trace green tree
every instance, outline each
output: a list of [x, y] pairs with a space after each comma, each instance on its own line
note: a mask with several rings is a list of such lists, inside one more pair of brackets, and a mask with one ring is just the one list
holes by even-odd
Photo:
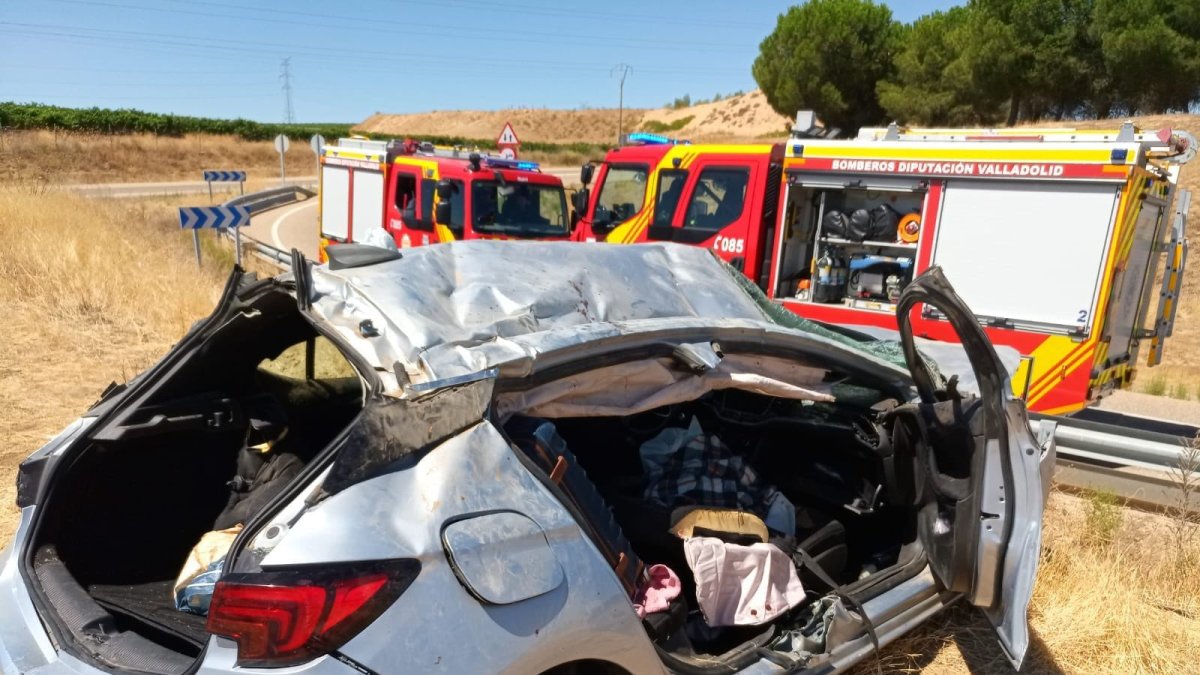
[[779, 17], [775, 30], [762, 41], [759, 55], [752, 65], [752, 73], [771, 106], [780, 113], [790, 116], [800, 109], [812, 109], [828, 124], [839, 127], [852, 133], [862, 126], [881, 123], [885, 117], [876, 92], [877, 84], [893, 74], [893, 55], [903, 31], [887, 7], [868, 0], [810, 0], [804, 4], [793, 7]]
[[1099, 44], [1106, 76], [1103, 89], [1097, 91], [1097, 98], [1102, 98], [1111, 108], [1105, 112], [1128, 114], [1186, 109], [1200, 93], [1200, 2], [1163, 3], [1146, 0], [1097, 0], [1091, 35]]
[[[969, 9], [978, 16], [973, 17], [977, 86], [1000, 93], [1009, 101], [1007, 121], [1010, 125], [1022, 118], [1033, 119], [1049, 116], [1060, 118], [1073, 114], [1091, 98], [1095, 84], [1102, 76], [1098, 44], [1090, 28], [1096, 0], [970, 0]], [[989, 57], [994, 63], [983, 64]], [[995, 44], [984, 47], [989, 40]]]
[[992, 124], [1002, 119], [1003, 94], [996, 95], [995, 90], [981, 85], [1010, 70], [997, 56], [1003, 57], [1010, 39], [1003, 27], [980, 25], [988, 21], [965, 7], [956, 7], [944, 12], [936, 12], [922, 17], [904, 29], [902, 43], [895, 60], [896, 72], [893, 79], [880, 82], [877, 88], [881, 105], [891, 118], [900, 122], [940, 125]]

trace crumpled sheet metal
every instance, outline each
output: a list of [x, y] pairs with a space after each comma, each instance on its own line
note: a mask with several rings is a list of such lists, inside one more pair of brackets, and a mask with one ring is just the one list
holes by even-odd
[[[314, 269], [313, 309], [379, 369], [389, 370], [399, 361], [413, 383], [473, 372], [544, 347], [528, 337], [558, 330], [558, 341], [582, 342], [622, 332], [615, 324], [645, 320], [691, 318], [769, 323], [752, 297], [743, 292], [727, 268], [707, 250], [695, 247], [657, 244], [623, 246], [553, 242], [471, 241], [406, 249], [401, 260], [365, 267], [333, 271], [321, 266]], [[364, 337], [360, 327], [368, 319], [379, 337]]]

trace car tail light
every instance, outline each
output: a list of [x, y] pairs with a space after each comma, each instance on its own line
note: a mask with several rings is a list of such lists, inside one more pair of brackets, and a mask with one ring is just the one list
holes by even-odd
[[237, 667], [280, 667], [303, 663], [338, 649], [373, 621], [402, 594], [420, 572], [419, 560], [400, 560], [283, 568], [257, 573], [227, 574], [215, 585], [207, 621], [207, 632], [236, 641], [238, 648]]

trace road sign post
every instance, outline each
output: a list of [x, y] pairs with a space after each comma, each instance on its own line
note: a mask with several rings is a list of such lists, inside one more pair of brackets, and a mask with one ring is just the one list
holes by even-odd
[[199, 239], [199, 230], [209, 228], [220, 229], [233, 228], [235, 236], [236, 256], [237, 265], [241, 265], [241, 254], [239, 228], [250, 224], [250, 212], [245, 206], [179, 207], [179, 213], [181, 229], [191, 229], [193, 233], [197, 265], [201, 266], [201, 251]]
[[274, 146], [280, 156], [280, 175], [281, 183], [285, 178], [285, 153], [289, 150], [290, 144], [288, 137], [284, 134], [280, 134], [275, 137]]
[[314, 134], [310, 140], [310, 146], [316, 158], [316, 164], [318, 183], [319, 185], [320, 177], [320, 158], [325, 142], [325, 140], [321, 134]]
[[244, 183], [246, 179], [246, 171], [218, 170], [203, 170], [203, 180], [208, 183], [210, 198], [210, 204], [214, 199], [212, 182], [238, 182], [240, 194], [244, 194]]

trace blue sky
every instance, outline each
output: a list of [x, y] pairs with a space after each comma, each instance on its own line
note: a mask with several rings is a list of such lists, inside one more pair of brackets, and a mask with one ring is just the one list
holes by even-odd
[[[633, 67], [624, 87], [627, 107], [656, 107], [686, 93], [697, 99], [755, 87], [750, 68], [760, 42], [791, 3], [783, 0], [610, 0], [582, 3], [553, 0], [360, 0], [355, 2], [196, 0], [3, 0], [0, 4], [0, 100], [34, 101], [74, 107], [128, 107], [181, 114], [283, 121], [285, 111], [280, 62], [290, 56], [295, 120], [303, 122], [353, 122], [376, 112], [413, 112], [439, 109], [529, 107], [616, 107], [618, 86], [611, 70], [621, 62]], [[959, 4], [955, 0], [896, 0], [888, 3], [898, 20], [909, 21], [927, 12]]]

